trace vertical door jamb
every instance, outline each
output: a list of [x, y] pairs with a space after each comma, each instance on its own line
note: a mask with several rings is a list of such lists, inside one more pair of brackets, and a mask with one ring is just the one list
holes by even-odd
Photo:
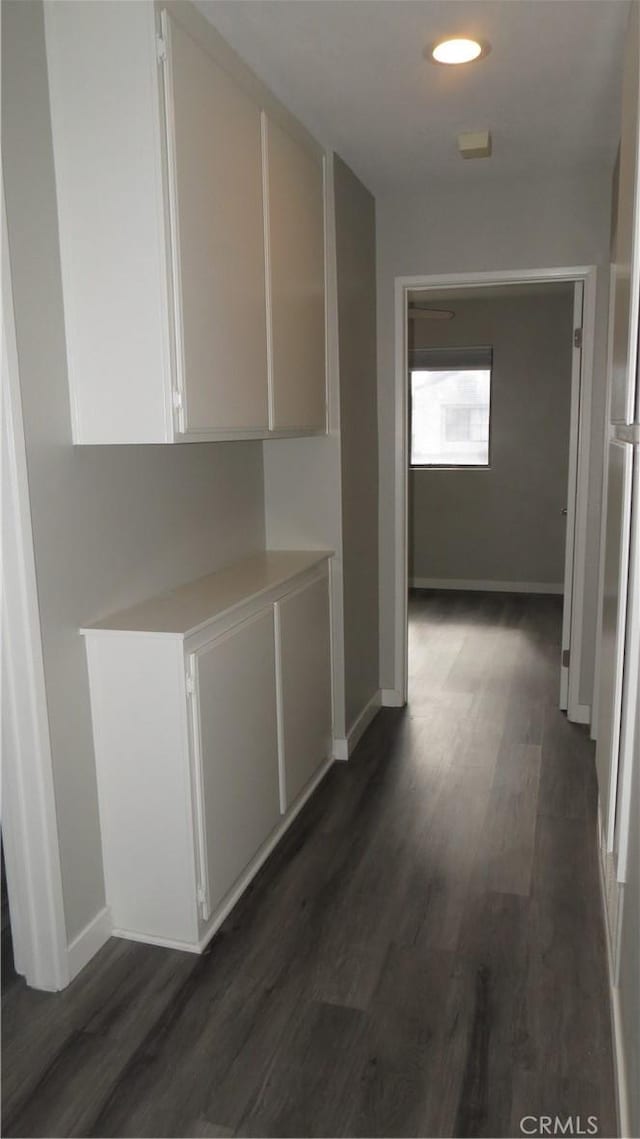
[[[574, 518], [571, 527], [573, 542], [571, 575], [570, 638], [571, 651], [567, 687], [567, 713], [570, 720], [589, 724], [592, 707], [580, 703], [579, 693], [582, 658], [582, 633], [584, 606], [591, 405], [595, 327], [596, 285], [597, 277], [596, 266], [583, 266], [527, 270], [509, 270], [422, 276], [399, 276], [395, 278], [395, 384], [394, 543], [394, 589], [393, 606], [394, 688], [382, 690], [382, 704], [401, 705], [407, 702], [408, 653], [407, 593], [408, 589], [408, 476], [406, 327], [408, 290], [443, 291], [449, 288], [530, 283], [572, 282], [576, 287], [574, 301], [577, 307], [577, 294], [582, 296], [581, 323], [573, 326], [582, 328], [581, 353], [574, 353], [574, 366], [572, 370], [572, 426], [576, 432], [574, 492], [571, 496]], [[569, 530], [569, 502], [567, 524]]]
[[3, 548], [2, 639], [4, 797], [2, 819], [15, 965], [30, 986], [56, 991], [68, 985], [70, 977], [43, 661], [17, 349], [10, 269], [7, 223], [3, 194], [2, 207], [2, 521]]
[[582, 281], [576, 281], [574, 285], [572, 334], [573, 338], [572, 359], [568, 477], [566, 508], [566, 526], [564, 576], [564, 593], [561, 650], [560, 687], [560, 710], [568, 711], [569, 705], [573, 586], [575, 543], [577, 474], [578, 460], [582, 352], [583, 296], [584, 289]]

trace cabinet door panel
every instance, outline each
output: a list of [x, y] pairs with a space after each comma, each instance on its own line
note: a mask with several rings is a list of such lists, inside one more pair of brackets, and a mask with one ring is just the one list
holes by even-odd
[[328, 582], [326, 576], [277, 603], [276, 610], [278, 637], [280, 681], [280, 734], [282, 790], [281, 796], [283, 812], [293, 803], [320, 765], [329, 755], [331, 728], [330, 651]]
[[299, 428], [324, 430], [326, 425], [323, 167], [321, 162], [277, 124], [265, 117], [265, 133], [268, 175], [270, 288], [272, 343], [271, 428], [278, 430]]
[[259, 108], [188, 34], [165, 14], [168, 45], [167, 88], [167, 115], [178, 341], [177, 353], [187, 431], [265, 429], [268, 424], [266, 301], [262, 175], [261, 124]]
[[269, 609], [234, 628], [227, 635], [195, 653], [201, 774], [209, 911], [215, 909], [279, 821], [279, 798], [274, 627], [273, 610]]
[[600, 683], [598, 737], [596, 751], [596, 765], [603, 825], [608, 850], [613, 849], [623, 679], [631, 509], [631, 498], [633, 447], [612, 439], [608, 451], [608, 476], [606, 518], [606, 533], [600, 659]]

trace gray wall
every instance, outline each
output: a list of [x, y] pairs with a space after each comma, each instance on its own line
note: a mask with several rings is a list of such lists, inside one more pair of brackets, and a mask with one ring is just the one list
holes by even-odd
[[598, 278], [598, 326], [592, 406], [587, 575], [585, 586], [584, 655], [579, 699], [591, 705], [593, 682], [604, 415], [611, 170], [586, 170], [569, 177], [545, 177], [470, 185], [464, 167], [459, 181], [452, 185], [436, 186], [422, 195], [401, 195], [377, 199], [378, 354], [380, 474], [381, 687], [390, 688], [394, 686], [394, 444], [396, 427], [394, 409], [394, 281], [397, 276], [458, 273], [510, 269], [527, 269], [595, 264], [604, 268]]
[[566, 503], [569, 443], [572, 346], [572, 288], [557, 285], [552, 293], [483, 298], [439, 301], [456, 312], [453, 320], [440, 322], [421, 320], [410, 321], [410, 343], [415, 347], [493, 346], [491, 410], [491, 469], [415, 470], [410, 475], [410, 578], [560, 584], [564, 576], [565, 520], [560, 511]]
[[12, 0], [2, 5], [2, 116], [4, 176], [34, 539], [68, 940], [72, 940], [104, 905], [104, 894], [85, 650], [77, 629], [88, 619], [214, 569], [264, 545], [262, 449], [260, 443], [88, 448], [72, 448], [66, 370], [54, 177], [48, 99], [42, 3]]
[[375, 199], [337, 155], [334, 166], [340, 389], [340, 411], [342, 478], [343, 568], [344, 579], [346, 724], [348, 730], [379, 687], [378, 582], [378, 448], [377, 425], [375, 213]]

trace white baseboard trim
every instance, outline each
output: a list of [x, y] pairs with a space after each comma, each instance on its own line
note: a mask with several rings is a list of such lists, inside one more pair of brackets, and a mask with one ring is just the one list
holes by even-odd
[[613, 1034], [614, 1077], [615, 1077], [618, 1120], [618, 1131], [621, 1136], [632, 1136], [630, 1117], [629, 1096], [628, 1091], [620, 999], [620, 990], [616, 988], [611, 988], [611, 1014]]
[[[610, 1009], [612, 1032], [614, 1075], [616, 1090], [616, 1104], [618, 1119], [618, 1135], [623, 1136], [631, 1136], [630, 1112], [626, 1062], [620, 1000], [620, 991], [615, 982], [617, 971], [617, 939], [620, 929], [621, 899], [618, 894], [615, 914], [610, 914], [607, 899], [608, 890], [607, 877], [615, 879], [615, 872], [610, 864], [603, 837], [601, 811], [598, 803], [598, 829], [597, 833], [600, 894], [605, 933], [609, 979]], [[614, 886], [620, 889], [617, 883], [613, 882]]]
[[346, 737], [335, 738], [333, 742], [333, 757], [338, 761], [347, 761], [352, 754], [364, 733], [382, 705], [382, 691], [377, 690], [359, 714], [349, 730]]
[[486, 581], [462, 579], [442, 579], [418, 577], [409, 579], [409, 587], [419, 589], [453, 590], [462, 591], [507, 592], [541, 594], [557, 594], [562, 595], [564, 591], [564, 583], [499, 581]]
[[572, 722], [584, 725], [590, 725], [591, 721], [591, 706], [583, 704], [578, 704], [568, 709], [567, 714], [567, 718]]
[[121, 939], [138, 943], [149, 944], [154, 946], [186, 952], [199, 955], [204, 947], [199, 944], [184, 943], [177, 940], [138, 933], [124, 929], [113, 928], [112, 932], [112, 936]]
[[382, 689], [381, 694], [381, 702], [383, 707], [403, 707], [406, 703], [400, 691], [393, 689]]
[[70, 982], [74, 979], [85, 966], [110, 938], [112, 934], [112, 921], [109, 907], [105, 906], [70, 943], [67, 950]]
[[333, 742], [333, 757], [335, 761], [342, 762], [349, 760], [348, 739], [345, 737], [334, 737]]

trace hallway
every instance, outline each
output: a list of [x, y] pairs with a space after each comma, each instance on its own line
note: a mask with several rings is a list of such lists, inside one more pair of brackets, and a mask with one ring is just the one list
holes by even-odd
[[595, 821], [596, 791], [593, 752], [586, 730], [570, 724], [556, 708], [561, 607], [557, 597], [423, 592], [410, 599], [410, 707], [382, 710], [349, 764], [336, 764], [201, 958], [113, 939], [65, 993], [52, 995], [13, 985], [4, 998], [4, 1135], [159, 1136], [513, 1136], [523, 1115], [598, 1116], [600, 1136], [616, 1134], [604, 933], [599, 895]]

